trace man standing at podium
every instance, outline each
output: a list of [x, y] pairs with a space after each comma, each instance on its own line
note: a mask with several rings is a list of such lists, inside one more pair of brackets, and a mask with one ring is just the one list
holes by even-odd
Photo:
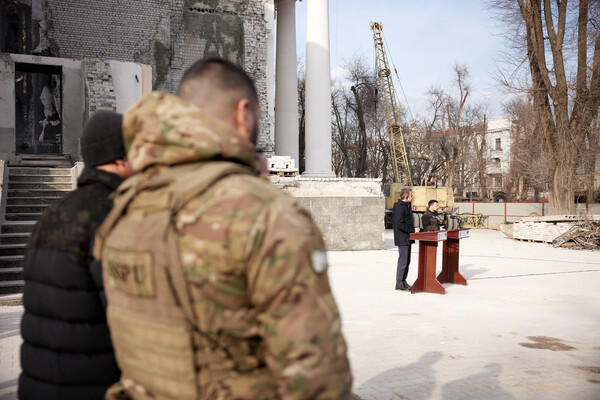
[[419, 232], [419, 228], [414, 228], [413, 216], [411, 206], [413, 195], [411, 188], [403, 188], [400, 193], [400, 200], [395, 203], [393, 209], [393, 220], [394, 242], [398, 249], [399, 256], [398, 257], [395, 290], [410, 291], [412, 287], [408, 284], [406, 280], [408, 273], [411, 256], [411, 243], [414, 242], [409, 239], [410, 233]]

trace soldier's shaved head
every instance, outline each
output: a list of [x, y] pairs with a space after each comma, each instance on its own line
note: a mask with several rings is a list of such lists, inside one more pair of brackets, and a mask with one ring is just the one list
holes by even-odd
[[[199, 107], [212, 115], [224, 119], [229, 118], [236, 108], [241, 99], [246, 99], [250, 105], [250, 111], [258, 117], [259, 114], [259, 103], [257, 93], [252, 79], [239, 67], [228, 61], [216, 58], [199, 60], [186, 70], [179, 84], [178, 95], [185, 100]], [[258, 119], [257, 117], [256, 126], [252, 136], [258, 135]], [[250, 139], [256, 142], [256, 136]]]

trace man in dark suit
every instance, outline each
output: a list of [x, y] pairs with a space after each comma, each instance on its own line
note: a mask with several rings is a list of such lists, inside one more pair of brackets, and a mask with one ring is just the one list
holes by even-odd
[[412, 241], [409, 239], [410, 233], [419, 232], [419, 228], [414, 228], [413, 216], [411, 206], [413, 195], [411, 188], [403, 188], [400, 193], [400, 200], [395, 203], [393, 209], [393, 220], [394, 242], [398, 247], [398, 257], [395, 290], [408, 291], [412, 288], [406, 281], [410, 264], [411, 254], [411, 245]]

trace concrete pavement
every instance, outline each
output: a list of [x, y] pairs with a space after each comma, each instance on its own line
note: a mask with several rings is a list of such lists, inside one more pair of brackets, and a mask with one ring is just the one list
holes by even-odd
[[20, 336], [20, 323], [23, 310], [23, 306], [0, 306], [0, 400], [7, 400], [16, 399], [17, 380], [20, 372], [20, 368], [19, 351], [22, 340]]
[[[540, 243], [526, 243], [510, 240], [498, 231], [472, 230], [470, 238], [461, 241], [461, 271], [468, 281], [468, 286], [445, 284], [447, 293], [443, 295], [426, 293], [412, 294], [394, 291], [396, 251], [390, 231], [386, 232], [386, 250], [373, 252], [336, 252], [330, 254], [332, 286], [340, 307], [354, 375], [354, 392], [363, 399], [457, 400], [462, 399], [508, 399], [600, 400], [600, 253], [556, 248]], [[415, 247], [408, 281], [416, 280], [417, 252]]]
[[[461, 241], [461, 271], [468, 281], [468, 286], [446, 284], [446, 295], [394, 291], [397, 250], [393, 245], [391, 231], [386, 231], [386, 249], [381, 251], [329, 252], [331, 285], [340, 308], [354, 376], [355, 399], [384, 400], [390, 399], [431, 400], [489, 399], [494, 400], [534, 399], [553, 400], [600, 400], [600, 252], [553, 248], [548, 244], [519, 242], [508, 239], [498, 231], [472, 230], [470, 238]], [[0, 307], [0, 400], [16, 399], [16, 381], [19, 371], [19, 325], [22, 307]], [[418, 253], [414, 245], [409, 282], [416, 280]]]

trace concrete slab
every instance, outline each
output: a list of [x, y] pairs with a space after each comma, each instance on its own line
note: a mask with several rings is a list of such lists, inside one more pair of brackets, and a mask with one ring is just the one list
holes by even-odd
[[[331, 285], [339, 305], [353, 370], [355, 399], [457, 400], [461, 399], [526, 400], [600, 400], [600, 290], [600, 253], [557, 248], [547, 244], [512, 241], [499, 231], [472, 230], [470, 238], [461, 241], [460, 270], [469, 282], [467, 286], [445, 284], [446, 295], [394, 291], [397, 250], [393, 245], [392, 233], [389, 229], [385, 234], [385, 250], [329, 253]], [[0, 307], [0, 400], [16, 399], [16, 381], [19, 371], [19, 322], [23, 307]], [[414, 245], [409, 282], [416, 280], [418, 253]]]

